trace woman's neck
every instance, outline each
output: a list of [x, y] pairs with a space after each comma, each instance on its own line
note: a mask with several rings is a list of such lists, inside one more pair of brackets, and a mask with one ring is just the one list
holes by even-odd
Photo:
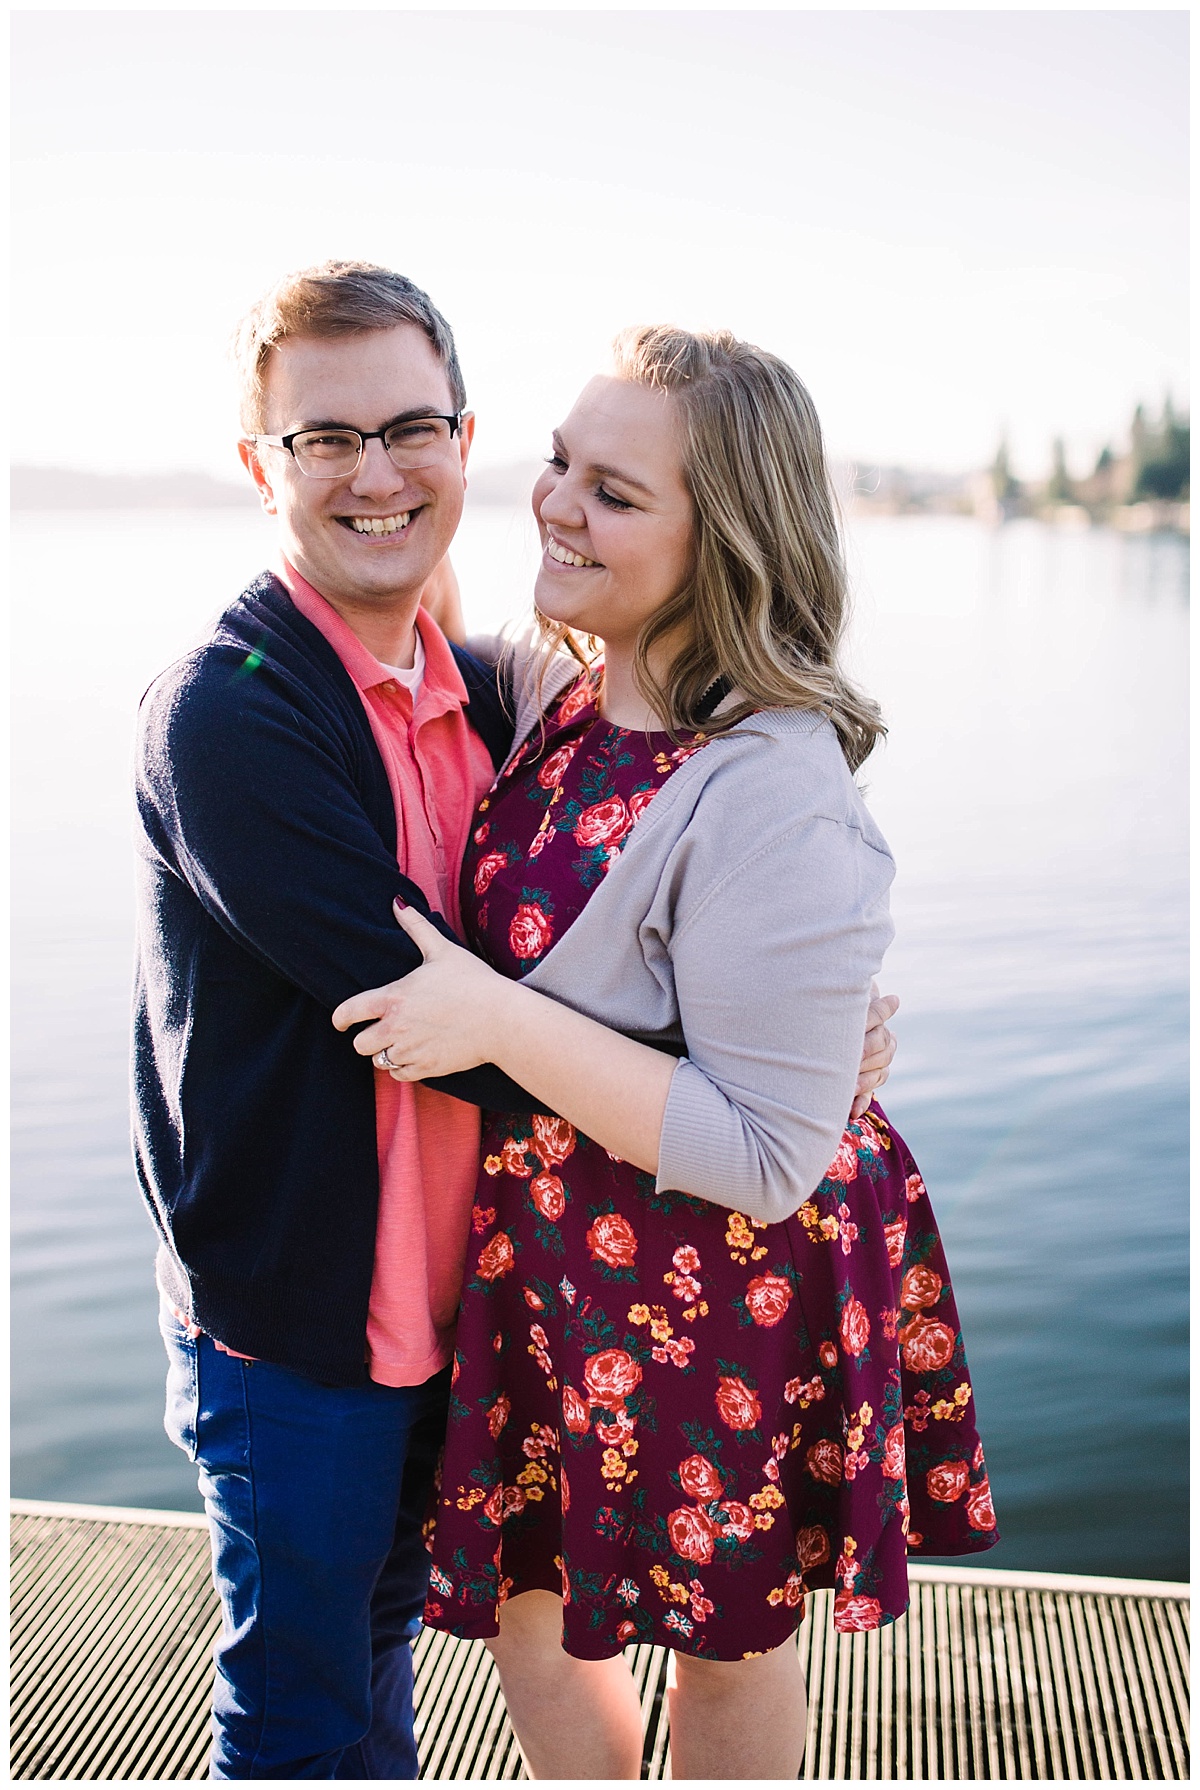
[[634, 651], [604, 642], [604, 676], [598, 706], [602, 718], [615, 726], [638, 731], [660, 731], [667, 723], [647, 702], [639, 689], [634, 676]]

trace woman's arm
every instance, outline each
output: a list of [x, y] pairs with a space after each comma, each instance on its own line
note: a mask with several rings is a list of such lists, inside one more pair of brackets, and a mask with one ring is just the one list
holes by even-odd
[[424, 965], [404, 980], [352, 997], [335, 1011], [332, 1022], [340, 1031], [366, 1020], [375, 1021], [353, 1040], [359, 1054], [374, 1055], [387, 1047], [391, 1060], [403, 1066], [392, 1075], [402, 1082], [431, 1079], [492, 1062], [551, 1111], [565, 1117], [611, 1153], [655, 1173], [664, 1113], [678, 1059], [631, 1039], [501, 975], [467, 951], [450, 943], [414, 909], [397, 908], [398, 921], [424, 954]]

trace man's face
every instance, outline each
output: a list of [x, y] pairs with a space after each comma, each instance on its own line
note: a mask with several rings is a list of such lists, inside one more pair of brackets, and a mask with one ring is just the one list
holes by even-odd
[[[393, 464], [380, 440], [368, 441], [356, 472], [339, 478], [306, 477], [288, 450], [242, 442], [239, 450], [261, 493], [265, 511], [279, 518], [281, 546], [291, 565], [339, 610], [389, 611], [415, 602], [428, 577], [446, 554], [462, 513], [466, 461], [474, 420], [468, 415], [436, 465], [403, 471]], [[299, 429], [338, 424], [368, 433], [419, 409], [449, 415], [455, 408], [447, 376], [430, 341], [417, 325], [404, 324], [332, 340], [292, 338], [273, 350], [266, 369], [266, 434], [283, 436]], [[359, 532], [353, 524], [368, 519], [390, 523], [388, 533]]]

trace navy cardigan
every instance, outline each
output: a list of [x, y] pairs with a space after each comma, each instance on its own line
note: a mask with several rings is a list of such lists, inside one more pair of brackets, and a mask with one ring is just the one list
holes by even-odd
[[[429, 915], [423, 893], [397, 869], [395, 813], [386, 773], [358, 692], [330, 644], [296, 609], [278, 579], [264, 573], [222, 616], [211, 639], [161, 674], [142, 703], [136, 769], [139, 834], [139, 916], [133, 1064], [134, 1145], [139, 1179], [161, 1235], [159, 1275], [167, 1293], [202, 1329], [239, 1352], [280, 1363], [326, 1383], [352, 1385], [366, 1379], [365, 1342], [379, 1194], [372, 1067], [330, 1023], [331, 1010], [349, 995], [408, 973], [421, 958], [391, 914], [396, 894]], [[469, 695], [468, 717], [498, 767], [512, 744], [511, 703], [491, 667], [453, 649]], [[487, 1066], [432, 1084], [484, 1106], [530, 1110], [533, 1101], [497, 1070]]]

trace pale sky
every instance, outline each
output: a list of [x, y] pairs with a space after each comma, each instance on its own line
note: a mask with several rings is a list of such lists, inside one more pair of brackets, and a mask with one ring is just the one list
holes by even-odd
[[380, 11], [18, 12], [14, 15], [16, 460], [118, 471], [192, 467], [236, 478], [234, 394], [225, 345], [237, 317], [280, 273], [336, 254], [397, 266], [426, 288], [454, 327], [478, 424], [476, 457], [490, 465], [535, 457], [620, 327], [645, 320], [729, 327], [790, 359], [811, 388], [835, 454], [862, 462], [961, 469], [986, 461], [1006, 428], [1019, 472], [1041, 473], [1058, 432], [1080, 472], [1107, 438], [1119, 443], [1135, 401], [1187, 403], [1187, 17], [1186, 12]]

